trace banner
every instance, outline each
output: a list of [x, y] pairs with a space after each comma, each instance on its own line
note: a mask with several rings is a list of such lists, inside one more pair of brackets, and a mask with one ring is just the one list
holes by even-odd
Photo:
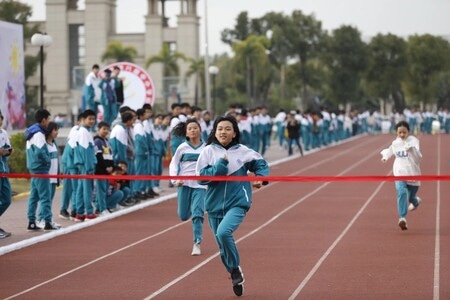
[[100, 71], [100, 78], [104, 78], [104, 71], [107, 69], [113, 71], [114, 67], [120, 67], [120, 73], [118, 77], [122, 80], [124, 88], [124, 105], [136, 110], [142, 107], [145, 102], [153, 106], [155, 99], [155, 88], [152, 80], [148, 73], [141, 67], [132, 63], [126, 62], [118, 62], [107, 66]]
[[0, 109], [4, 118], [3, 125], [6, 130], [19, 129], [23, 129], [26, 125], [26, 114], [25, 110], [26, 102], [24, 64], [23, 41], [23, 29], [21, 25], [0, 21]]

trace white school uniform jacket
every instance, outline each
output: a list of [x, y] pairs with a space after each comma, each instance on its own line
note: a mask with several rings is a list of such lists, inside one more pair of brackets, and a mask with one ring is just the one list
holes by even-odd
[[[410, 176], [421, 175], [420, 167], [420, 163], [422, 156], [420, 149], [419, 141], [416, 137], [409, 135], [404, 141], [398, 137], [393, 141], [389, 148], [382, 150], [380, 154], [381, 154], [383, 159], [388, 160], [390, 157], [395, 156], [395, 160], [393, 166], [393, 172], [394, 176]], [[408, 184], [413, 185], [420, 185], [420, 181], [408, 181]]]
[[[195, 176], [196, 166], [198, 158], [205, 145], [206, 144], [202, 143], [196, 147], [192, 146], [188, 141], [181, 143], [177, 149], [170, 163], [169, 168], [169, 175], [172, 176], [180, 175]], [[193, 188], [199, 188], [206, 189], [206, 186], [199, 184], [197, 180], [184, 180], [184, 185]], [[178, 180], [170, 180], [175, 184]]]
[[[206, 146], [199, 156], [196, 168], [196, 174], [202, 176], [248, 176], [248, 170], [258, 176], [269, 176], [269, 166], [262, 156], [257, 152], [241, 144], [235, 144], [226, 149], [222, 145], [215, 143]], [[246, 210], [250, 209], [252, 198], [252, 187], [250, 181], [202, 181], [198, 183], [209, 186], [206, 192], [205, 204], [205, 208], [209, 215], [214, 217], [223, 216], [227, 211], [233, 207], [240, 207]]]

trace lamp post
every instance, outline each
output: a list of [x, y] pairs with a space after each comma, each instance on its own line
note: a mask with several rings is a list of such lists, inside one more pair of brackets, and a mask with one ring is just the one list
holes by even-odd
[[216, 114], [216, 76], [219, 72], [219, 68], [217, 66], [211, 65], [208, 70], [210, 75], [212, 75], [213, 91], [213, 112], [215, 116]]
[[44, 109], [44, 81], [43, 83], [44, 75], [43, 69], [44, 61], [44, 53], [43, 48], [51, 45], [53, 40], [52, 40], [51, 36], [46, 34], [47, 33], [35, 33], [31, 38], [31, 44], [35, 46], [39, 46], [40, 48], [40, 107]]

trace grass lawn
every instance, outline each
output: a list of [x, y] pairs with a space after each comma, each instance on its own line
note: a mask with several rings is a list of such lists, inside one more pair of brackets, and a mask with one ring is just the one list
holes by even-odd
[[13, 196], [20, 193], [29, 192], [30, 188], [30, 181], [29, 179], [17, 178], [12, 178], [10, 179], [11, 189], [13, 193]]

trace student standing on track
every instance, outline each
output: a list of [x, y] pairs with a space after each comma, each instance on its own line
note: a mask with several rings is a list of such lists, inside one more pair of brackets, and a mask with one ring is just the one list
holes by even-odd
[[[63, 186], [61, 200], [61, 207], [59, 217], [62, 219], [70, 220], [68, 219], [74, 220], [76, 216], [76, 211], [75, 194], [77, 187], [78, 180], [71, 178], [64, 178], [63, 181]], [[77, 125], [73, 126], [70, 131], [68, 135], [61, 159], [63, 172], [64, 175], [75, 175], [77, 172], [74, 163], [74, 149], [76, 146], [76, 140], [77, 132], [80, 126], [83, 114], [79, 114], [77, 121]], [[71, 213], [67, 212], [70, 202], [71, 208]]]
[[[200, 184], [195, 180], [172, 180], [173, 184], [178, 187], [178, 216], [183, 221], [187, 221], [192, 215], [193, 241], [194, 243], [191, 255], [196, 256], [201, 254], [201, 250], [200, 245], [202, 241], [203, 231], [204, 209], [204, 202], [206, 186]], [[194, 119], [189, 119], [185, 122], [180, 123], [173, 129], [175, 136], [186, 136], [186, 141], [179, 145], [175, 153], [172, 158], [169, 168], [169, 176], [186, 175], [195, 175], [196, 164], [200, 153], [204, 149], [204, 144], [201, 139], [201, 127], [198, 121]]]
[[[393, 172], [394, 176], [417, 176], [421, 174], [420, 167], [420, 162], [422, 158], [422, 155], [420, 151], [419, 140], [415, 137], [409, 134], [409, 124], [405, 121], [401, 121], [396, 124], [395, 128], [397, 133], [397, 137], [388, 148], [381, 151], [382, 158], [382, 162], [386, 162], [391, 157], [395, 155], [395, 160], [393, 166]], [[397, 205], [399, 217], [399, 222], [398, 224], [402, 230], [408, 230], [406, 219], [407, 212], [415, 210], [419, 206], [421, 199], [416, 195], [420, 185], [420, 181], [395, 181], [395, 185], [397, 193]], [[408, 207], [408, 202], [410, 203]]]
[[[83, 112], [83, 120], [77, 134], [77, 145], [74, 150], [74, 164], [78, 170], [78, 174], [85, 175], [93, 175], [95, 171], [95, 167], [97, 163], [94, 140], [90, 131], [93, 126], [94, 126], [96, 118], [96, 113], [92, 110], [89, 109]], [[92, 201], [94, 179], [80, 179], [77, 187], [76, 196], [76, 201], [77, 213], [74, 221], [79, 222], [96, 218]]]
[[[205, 201], [209, 223], [219, 247], [221, 259], [231, 277], [234, 292], [238, 297], [243, 294], [244, 277], [240, 265], [240, 256], [233, 235], [244, 219], [247, 212], [251, 207], [252, 187], [258, 188], [267, 183], [255, 178], [254, 182], [246, 181], [200, 181], [200, 183], [208, 186]], [[240, 135], [236, 119], [232, 116], [225, 116], [217, 119], [209, 136], [205, 147], [199, 156], [196, 168], [196, 174], [202, 176], [247, 176], [248, 171], [252, 172], [257, 176], [269, 176], [269, 167], [267, 163], [259, 153], [239, 143]]]
[[[27, 167], [31, 174], [49, 174], [51, 159], [48, 149], [45, 135], [50, 119], [50, 112], [44, 109], [38, 109], [35, 114], [36, 123], [26, 129], [25, 133], [26, 145], [26, 157]], [[45, 222], [44, 230], [52, 230], [59, 229], [52, 225], [52, 218], [50, 182], [50, 178], [42, 178], [32, 177], [30, 185], [30, 194], [28, 202], [27, 214], [29, 223], [27, 230], [31, 232], [39, 231], [43, 229], [36, 225], [36, 212], [39, 203], [39, 215]]]
[[[110, 131], [110, 126], [107, 122], [103, 121], [98, 124], [97, 129], [97, 134], [94, 138], [95, 151], [97, 163], [95, 167], [95, 175], [109, 175], [112, 173], [114, 164], [112, 149], [107, 138]], [[96, 215], [103, 216], [109, 214], [109, 208], [117, 206], [115, 205], [110, 205], [107, 200], [109, 183], [108, 179], [96, 179], [95, 193], [96, 205]]]
[[[47, 129], [46, 135], [46, 140], [49, 154], [51, 159], [49, 173], [51, 175], [60, 175], [59, 160], [59, 156], [58, 147], [55, 140], [58, 134], [58, 127], [57, 123], [53, 122], [49, 122]], [[52, 205], [56, 190], [57, 186], [59, 186], [60, 180], [59, 178], [50, 178], [50, 205], [52, 208]], [[38, 218], [41, 222], [37, 225], [45, 229], [44, 215], [39, 215]], [[62, 226], [56, 223], [52, 220], [51, 225], [57, 229], [61, 228]]]

